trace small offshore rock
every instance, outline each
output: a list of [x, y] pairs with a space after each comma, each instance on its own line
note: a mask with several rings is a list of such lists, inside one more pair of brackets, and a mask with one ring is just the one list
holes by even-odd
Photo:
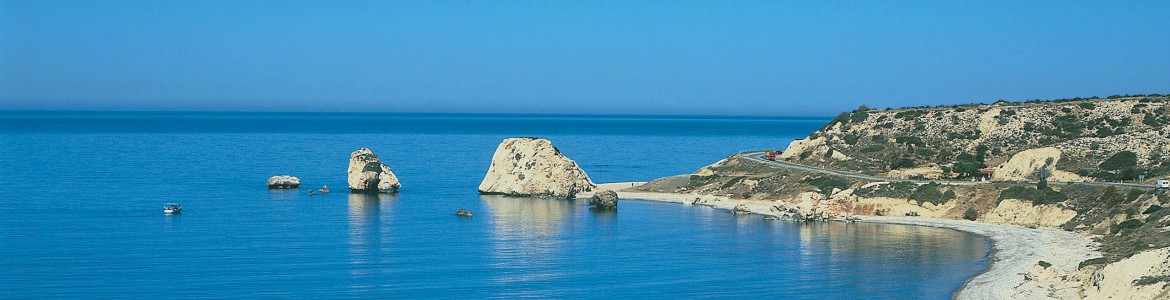
[[457, 210], [456, 215], [462, 217], [472, 217], [473, 215], [471, 211], [461, 208]]
[[268, 179], [267, 184], [268, 188], [273, 189], [289, 189], [298, 188], [300, 184], [299, 178], [293, 176], [285, 175], [281, 175], [277, 176], [273, 176]]
[[351, 153], [347, 175], [348, 179], [348, 186], [351, 192], [363, 193], [395, 193], [402, 186], [394, 173], [368, 148], [362, 148]]
[[611, 210], [616, 210], [617, 206], [618, 199], [618, 195], [615, 191], [609, 190], [602, 190], [597, 192], [591, 197], [589, 202], [591, 207], [596, 209]]
[[330, 191], [327, 185], [322, 185], [324, 186], [317, 191], [321, 193], [324, 194], [328, 194]]

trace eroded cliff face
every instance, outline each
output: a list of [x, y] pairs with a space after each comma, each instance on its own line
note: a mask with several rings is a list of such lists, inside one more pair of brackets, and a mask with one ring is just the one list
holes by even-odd
[[382, 163], [378, 157], [370, 149], [362, 148], [351, 153], [347, 174], [348, 186], [351, 192], [372, 193], [395, 193], [401, 188], [401, 184], [396, 176], [389, 167]]
[[1059, 205], [1055, 204], [1034, 205], [1028, 202], [1015, 199], [1003, 199], [1000, 204], [986, 214], [982, 221], [989, 223], [1015, 225], [1030, 227], [1055, 227], [1063, 225], [1078, 215], [1076, 211], [1061, 208]]
[[493, 157], [490, 168], [478, 189], [481, 194], [497, 194], [517, 196], [573, 197], [576, 193], [592, 191], [596, 186], [582, 169], [573, 161], [565, 156], [546, 139], [530, 138], [509, 138], [500, 143]]
[[1008, 161], [1001, 165], [996, 169], [995, 176], [995, 180], [1014, 181], [1025, 181], [1038, 180], [1040, 176], [1040, 170], [1047, 170], [1047, 179], [1055, 181], [1085, 181], [1090, 180], [1074, 173], [1057, 169], [1057, 165], [1061, 160], [1062, 151], [1054, 147], [1044, 147], [1042, 148], [1028, 149], [1015, 154]]
[[1142, 252], [1126, 259], [1106, 265], [1093, 273], [1092, 278], [1084, 287], [1084, 293], [1085, 299], [1170, 299], [1170, 247]]

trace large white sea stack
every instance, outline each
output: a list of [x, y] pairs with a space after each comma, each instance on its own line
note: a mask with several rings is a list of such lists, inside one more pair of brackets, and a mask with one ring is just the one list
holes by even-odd
[[497, 194], [515, 196], [540, 196], [573, 198], [576, 193], [592, 191], [596, 186], [582, 169], [573, 161], [563, 155], [549, 140], [534, 138], [509, 138], [500, 143], [495, 152], [489, 169], [478, 189], [481, 194]]
[[350, 158], [348, 170], [348, 186], [351, 192], [366, 193], [394, 193], [402, 186], [394, 173], [384, 164], [378, 158], [372, 151], [366, 148], [362, 148], [353, 152]]

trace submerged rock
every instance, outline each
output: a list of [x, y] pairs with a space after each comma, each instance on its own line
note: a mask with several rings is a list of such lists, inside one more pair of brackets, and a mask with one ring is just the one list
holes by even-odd
[[268, 179], [267, 184], [268, 188], [273, 189], [289, 189], [298, 188], [300, 184], [299, 178], [293, 176], [285, 175], [281, 175], [277, 176], [273, 176]]
[[609, 190], [603, 190], [597, 192], [591, 197], [589, 202], [591, 207], [595, 209], [610, 210], [617, 210], [618, 195], [615, 191]]
[[500, 143], [495, 152], [489, 170], [477, 190], [482, 194], [495, 194], [515, 196], [542, 196], [572, 198], [576, 193], [592, 191], [596, 186], [582, 169], [573, 161], [566, 157], [546, 139], [530, 138], [509, 138]]
[[385, 165], [380, 160], [372, 151], [366, 148], [362, 148], [353, 152], [350, 159], [348, 170], [348, 186], [351, 192], [380, 193], [395, 193], [401, 186], [400, 182], [393, 172]]

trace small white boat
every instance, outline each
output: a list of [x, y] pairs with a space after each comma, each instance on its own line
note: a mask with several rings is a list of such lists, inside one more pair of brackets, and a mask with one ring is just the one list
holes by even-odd
[[164, 206], [163, 210], [164, 214], [178, 214], [182, 212], [182, 208], [180, 204], [172, 203], [165, 203]]

